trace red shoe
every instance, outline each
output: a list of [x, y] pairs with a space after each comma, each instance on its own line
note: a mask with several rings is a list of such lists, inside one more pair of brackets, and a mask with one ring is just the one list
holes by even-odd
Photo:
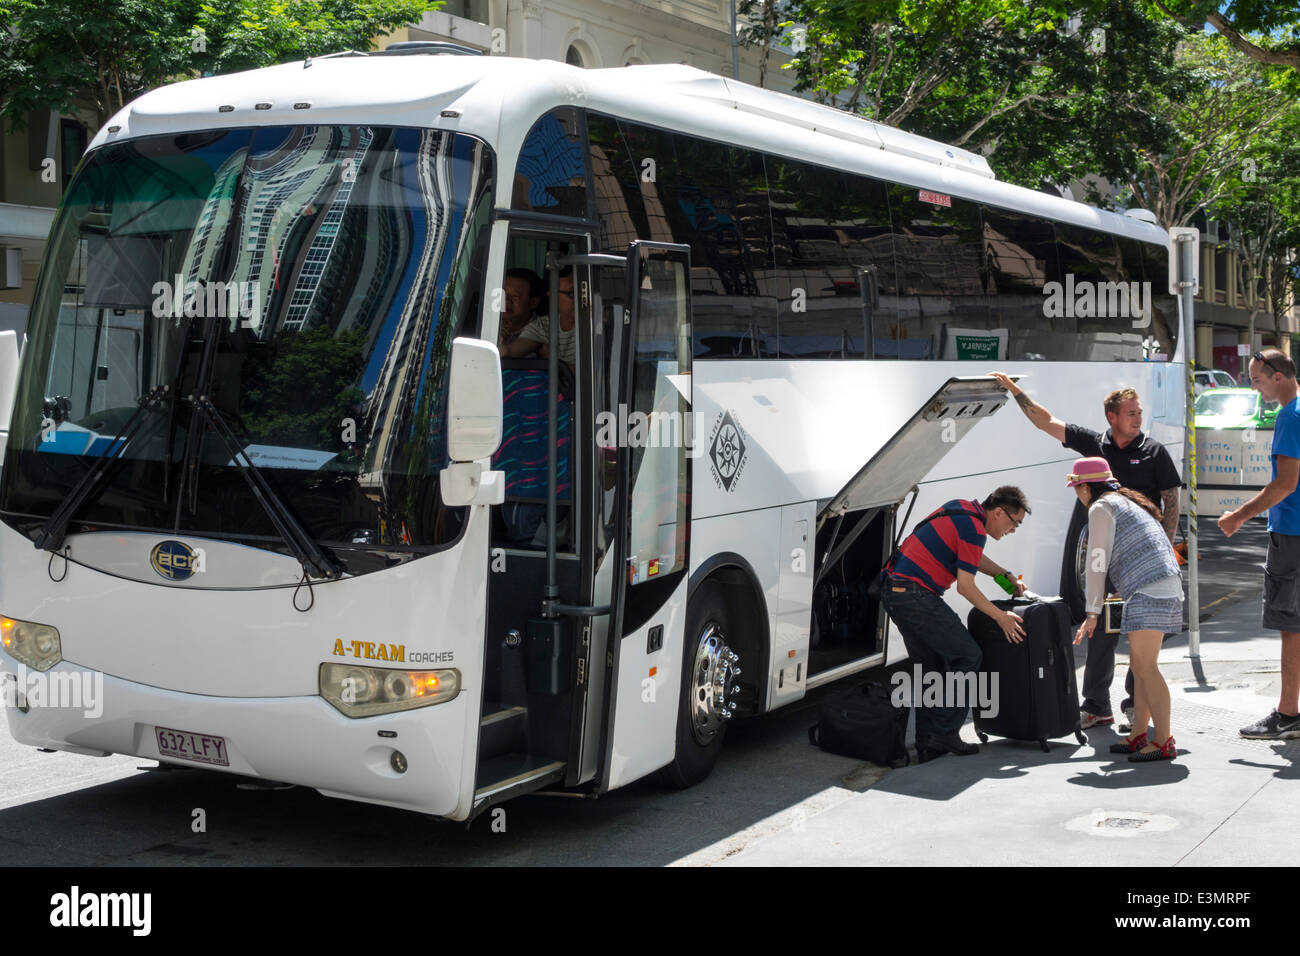
[[1147, 762], [1173, 759], [1178, 755], [1174, 739], [1171, 735], [1159, 749], [1148, 752], [1135, 751], [1128, 758], [1130, 762]]
[[1137, 752], [1148, 744], [1147, 734], [1144, 732], [1137, 737], [1114, 743], [1110, 747], [1110, 752], [1120, 754], [1131, 754]]

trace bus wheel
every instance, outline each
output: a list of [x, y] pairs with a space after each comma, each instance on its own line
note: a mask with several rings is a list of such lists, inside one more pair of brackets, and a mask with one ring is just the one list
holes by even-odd
[[1066, 602], [1073, 624], [1082, 622], [1084, 616], [1088, 534], [1086, 510], [1079, 504], [1073, 514], [1065, 539], [1063, 554], [1060, 594]]
[[703, 780], [711, 771], [721, 750], [727, 724], [737, 707], [733, 696], [738, 692], [739, 656], [727, 644], [727, 606], [722, 588], [717, 582], [707, 582], [699, 588], [688, 605], [681, 702], [678, 715], [674, 761], [661, 771], [661, 779], [673, 787], [688, 787]]

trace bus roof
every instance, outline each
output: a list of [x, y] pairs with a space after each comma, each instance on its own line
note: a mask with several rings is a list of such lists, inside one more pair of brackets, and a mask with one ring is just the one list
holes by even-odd
[[587, 70], [555, 61], [488, 56], [446, 55], [381, 56], [340, 54], [238, 73], [181, 82], [150, 91], [126, 106], [94, 137], [90, 149], [128, 138], [232, 127], [301, 124], [437, 127], [476, 135], [492, 145], [503, 168], [512, 168], [532, 123], [554, 107], [572, 105], [650, 125], [1018, 211], [1162, 244], [1168, 240], [1164, 230], [1153, 224], [998, 180], [982, 156], [790, 95], [756, 87], [683, 65], [647, 65]]

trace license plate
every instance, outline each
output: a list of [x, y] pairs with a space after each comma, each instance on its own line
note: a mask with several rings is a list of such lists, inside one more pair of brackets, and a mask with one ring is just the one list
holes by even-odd
[[177, 758], [225, 767], [229, 766], [226, 744], [222, 737], [156, 727], [155, 732], [160, 756]]

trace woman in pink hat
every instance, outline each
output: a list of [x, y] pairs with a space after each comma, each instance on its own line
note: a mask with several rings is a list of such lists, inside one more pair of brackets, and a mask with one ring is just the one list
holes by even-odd
[[[1108, 574], [1125, 603], [1121, 623], [1129, 639], [1132, 669], [1135, 679], [1135, 703], [1131, 738], [1111, 746], [1111, 752], [1129, 754], [1129, 761], [1141, 762], [1174, 759], [1177, 750], [1170, 729], [1170, 693], [1156, 663], [1164, 633], [1182, 630], [1182, 585], [1175, 554], [1153, 504], [1138, 493], [1119, 487], [1105, 458], [1091, 457], [1077, 460], [1067, 480], [1088, 511], [1088, 549], [1086, 599], [1087, 616], [1076, 635], [1075, 644], [1092, 634], [1102, 607]], [[1148, 741], [1147, 726], [1154, 719], [1156, 737]]]

